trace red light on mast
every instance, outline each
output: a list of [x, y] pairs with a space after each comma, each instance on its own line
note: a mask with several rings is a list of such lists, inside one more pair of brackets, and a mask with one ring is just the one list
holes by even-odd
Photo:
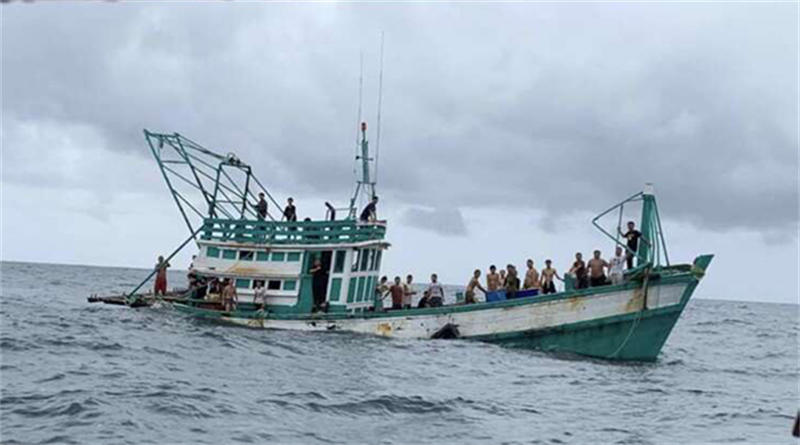
[[361, 132], [366, 131], [367, 127], [367, 126], [366, 122], [362, 122], [361, 125]]

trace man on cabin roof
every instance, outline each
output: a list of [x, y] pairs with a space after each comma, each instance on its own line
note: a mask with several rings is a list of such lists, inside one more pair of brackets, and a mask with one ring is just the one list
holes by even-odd
[[370, 202], [365, 207], [362, 211], [360, 215], [359, 220], [363, 222], [374, 221], [377, 219], [376, 212], [376, 206], [378, 202], [378, 196], [373, 196]]
[[259, 220], [265, 220], [267, 216], [267, 203], [265, 199], [265, 195], [262, 191], [258, 195], [259, 197], [259, 201], [256, 206], [257, 216]]
[[296, 208], [293, 203], [295, 201], [290, 196], [287, 200], [287, 205], [283, 212], [283, 217], [286, 221], [291, 222], [297, 222]]

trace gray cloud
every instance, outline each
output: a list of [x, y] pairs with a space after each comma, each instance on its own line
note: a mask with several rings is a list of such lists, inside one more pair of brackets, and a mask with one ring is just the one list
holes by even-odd
[[441, 235], [452, 236], [462, 236], [467, 235], [467, 228], [460, 210], [453, 208], [441, 208], [427, 209], [416, 207], [411, 207], [402, 214], [402, 223], [406, 225], [432, 231]]
[[[378, 30], [386, 30], [386, 64], [379, 192], [386, 191], [403, 202], [438, 209], [499, 206], [541, 210], [551, 222], [577, 211], [598, 211], [649, 181], [656, 183], [664, 215], [714, 230], [743, 228], [761, 231], [771, 242], [797, 234], [797, 55], [795, 5], [665, 5], [554, 5], [532, 4], [482, 5], [193, 5], [172, 5], [11, 4], [3, 6], [3, 136], [6, 153], [24, 149], [25, 138], [8, 139], [23, 128], [53, 127], [78, 133], [90, 131], [108, 150], [147, 157], [140, 128], [178, 131], [214, 149], [235, 151], [257, 168], [262, 179], [283, 189], [346, 199], [352, 185], [359, 50], [365, 49], [367, 65], [365, 116], [374, 116]], [[457, 210], [427, 212], [416, 207], [405, 214], [450, 223], [426, 225], [430, 230], [457, 233], [465, 227]], [[10, 155], [4, 167], [4, 181], [25, 181], [14, 173], [19, 156]], [[76, 181], [57, 173], [49, 181]]]

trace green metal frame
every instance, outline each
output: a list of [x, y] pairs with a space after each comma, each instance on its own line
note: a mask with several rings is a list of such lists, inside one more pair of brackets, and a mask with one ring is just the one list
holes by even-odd
[[[204, 219], [222, 217], [233, 219], [258, 218], [254, 209], [257, 200], [257, 192], [263, 192], [271, 202], [274, 210], [282, 208], [269, 192], [254, 175], [250, 166], [243, 162], [233, 153], [223, 155], [203, 147], [195, 142], [177, 133], [170, 134], [150, 132], [145, 128], [144, 135], [169, 190], [190, 232], [196, 232], [196, 227], [202, 226]], [[202, 198], [202, 205], [197, 197], [179, 190], [177, 184], [187, 184], [190, 191], [198, 192]], [[271, 221], [276, 219], [268, 212], [267, 216]]]
[[[636, 269], [643, 268], [649, 265], [659, 266], [664, 265], [669, 267], [670, 263], [655, 196], [646, 185], [647, 191], [639, 192], [616, 204], [601, 213], [592, 219], [592, 224], [602, 233], [611, 239], [629, 253], [637, 258]], [[633, 252], [626, 244], [620, 241], [619, 232], [621, 228], [623, 211], [626, 204], [642, 201], [642, 212], [639, 226], [642, 234], [642, 240], [639, 244], [637, 252]], [[617, 233], [613, 235], [597, 222], [616, 209], [620, 209], [617, 227]]]

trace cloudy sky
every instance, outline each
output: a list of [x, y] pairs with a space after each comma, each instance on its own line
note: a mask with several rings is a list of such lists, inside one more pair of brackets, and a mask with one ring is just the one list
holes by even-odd
[[374, 140], [380, 35], [385, 33], [384, 80], [379, 174], [380, 214], [390, 220], [389, 240], [393, 245], [384, 262], [385, 274], [415, 273], [420, 279], [435, 270], [448, 283], [464, 283], [473, 268], [551, 258], [562, 271], [575, 251], [613, 250], [590, 226], [591, 217], [650, 182], [655, 183], [672, 261], [689, 262], [699, 253], [718, 254], [698, 297], [798, 302], [798, 4], [714, 3], [475, 4], [471, 3], [289, 4], [148, 2], [103, 4], [3, 4], [2, 23], [2, 260], [149, 267], [158, 253], [168, 252], [188, 235], [142, 138], [142, 129], [181, 133], [217, 151], [238, 153], [279, 199], [294, 195], [301, 217], [322, 218], [326, 199], [344, 206], [352, 192], [360, 53], [364, 58], [364, 114]]

